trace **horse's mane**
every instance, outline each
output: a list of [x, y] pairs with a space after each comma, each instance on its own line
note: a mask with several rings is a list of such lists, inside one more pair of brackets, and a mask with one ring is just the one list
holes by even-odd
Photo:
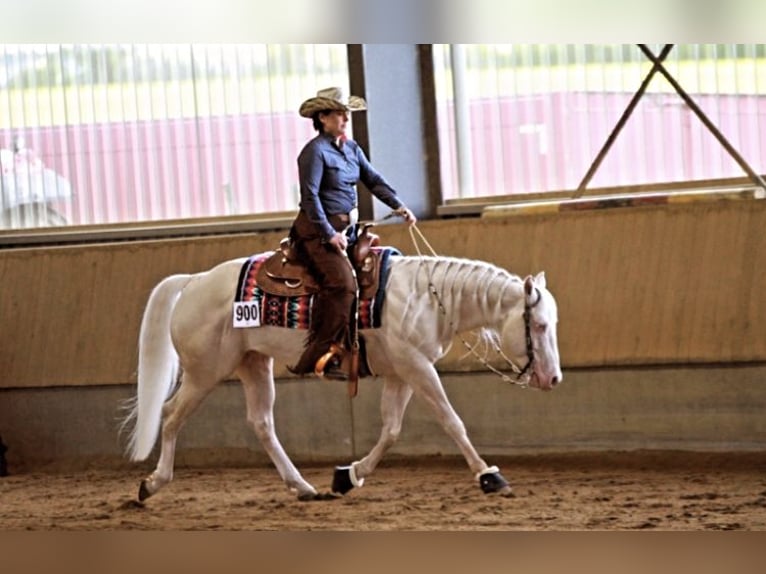
[[[485, 317], [499, 317], [506, 289], [511, 285], [520, 285], [523, 279], [500, 267], [485, 261], [454, 257], [436, 256], [401, 256], [398, 263], [413, 277], [407, 308], [416, 308], [424, 295], [428, 294], [432, 284], [445, 307], [451, 310], [451, 315], [445, 317], [442, 327], [445, 335], [451, 324], [458, 328], [460, 324], [460, 318], [457, 314], [459, 305], [464, 302], [471, 301], [475, 303], [475, 311]], [[478, 338], [476, 344], [488, 348], [500, 337], [493, 328], [485, 327], [475, 331]]]
[[432, 256], [410, 255], [403, 255], [396, 258], [408, 265], [448, 265], [456, 268], [463, 269], [469, 268], [475, 271], [491, 271], [506, 277], [510, 280], [515, 281], [523, 281], [520, 277], [496, 265], [486, 261], [449, 256]]
[[510, 283], [522, 283], [522, 278], [494, 264], [485, 261], [447, 256], [402, 256], [398, 258], [408, 267], [416, 267], [415, 272], [420, 280], [424, 277], [440, 281], [443, 289], [448, 289], [454, 292], [465, 287], [468, 283], [480, 290], [490, 288], [494, 282], [501, 281], [505, 284]]

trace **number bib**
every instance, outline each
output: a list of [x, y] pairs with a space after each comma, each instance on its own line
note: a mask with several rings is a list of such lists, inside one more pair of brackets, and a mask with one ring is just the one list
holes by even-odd
[[243, 302], [234, 302], [233, 313], [233, 328], [245, 328], [261, 326], [261, 321], [259, 305], [258, 301], [247, 301]]

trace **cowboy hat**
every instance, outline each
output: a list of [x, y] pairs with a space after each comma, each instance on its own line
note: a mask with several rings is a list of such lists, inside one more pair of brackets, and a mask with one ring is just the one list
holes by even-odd
[[350, 112], [367, 110], [365, 99], [354, 95], [345, 98], [342, 88], [338, 87], [332, 87], [324, 89], [318, 91], [316, 96], [308, 99], [301, 104], [299, 112], [301, 116], [310, 118], [317, 112], [330, 110], [337, 111], [345, 111]]

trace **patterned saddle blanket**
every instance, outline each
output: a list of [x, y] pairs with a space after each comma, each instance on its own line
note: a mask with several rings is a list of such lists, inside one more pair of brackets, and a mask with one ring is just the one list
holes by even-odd
[[[234, 328], [245, 328], [263, 326], [275, 326], [294, 329], [309, 329], [311, 325], [311, 311], [316, 293], [301, 290], [301, 294], [289, 295], [268, 292], [259, 282], [259, 278], [264, 276], [261, 272], [262, 267], [275, 253], [267, 252], [249, 257], [243, 264], [238, 279], [234, 301], [233, 324]], [[397, 249], [390, 247], [371, 247], [376, 267], [375, 272], [377, 287], [373, 290], [362, 288], [359, 304], [358, 329], [380, 328], [385, 296], [385, 289], [390, 269], [390, 255], [402, 255]]]

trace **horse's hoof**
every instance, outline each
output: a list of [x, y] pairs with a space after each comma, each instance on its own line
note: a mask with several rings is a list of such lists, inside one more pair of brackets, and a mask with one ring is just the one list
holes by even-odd
[[150, 497], [153, 494], [149, 490], [146, 485], [146, 480], [142, 480], [139, 488], [138, 497], [138, 502], [142, 502]]
[[350, 473], [351, 467], [347, 466], [341, 467], [339, 466], [335, 468], [331, 489], [333, 493], [337, 493], [341, 495], [344, 495], [351, 490], [354, 486], [351, 479]]
[[492, 467], [479, 476], [480, 487], [485, 494], [496, 493], [506, 496], [512, 496], [512, 491], [508, 481], [507, 481], [497, 469], [497, 467]]
[[359, 479], [356, 475], [353, 464], [346, 466], [336, 466], [331, 489], [333, 493], [345, 494], [355, 487], [361, 487], [364, 483], [364, 478]]

